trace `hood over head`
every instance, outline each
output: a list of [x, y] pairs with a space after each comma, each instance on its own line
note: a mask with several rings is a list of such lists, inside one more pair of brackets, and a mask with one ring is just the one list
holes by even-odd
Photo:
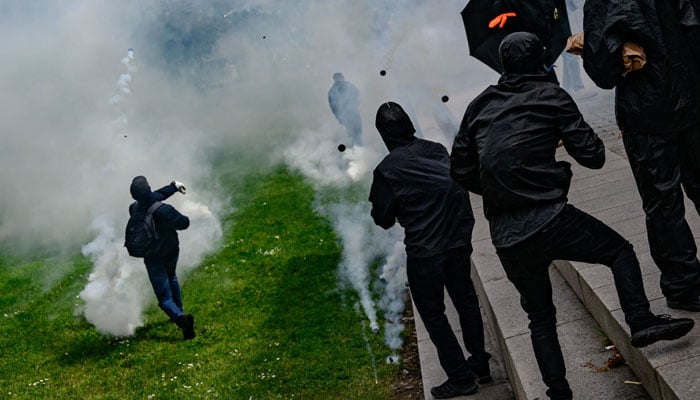
[[544, 47], [541, 41], [535, 34], [527, 32], [516, 32], [508, 35], [502, 40], [499, 49], [500, 56], [502, 65], [504, 69], [504, 74], [543, 74], [547, 72], [545, 67], [544, 56]]
[[143, 176], [136, 176], [132, 181], [130, 188], [130, 192], [133, 199], [137, 201], [148, 201], [151, 196], [151, 189], [148, 183], [146, 178]]
[[400, 105], [394, 102], [386, 102], [381, 105], [378, 110], [376, 116], [375, 125], [387, 147], [391, 151], [396, 147], [410, 143], [416, 139], [414, 135], [415, 129], [409, 117]]

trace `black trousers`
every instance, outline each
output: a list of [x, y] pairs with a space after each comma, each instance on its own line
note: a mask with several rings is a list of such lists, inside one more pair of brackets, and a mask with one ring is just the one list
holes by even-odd
[[547, 394], [553, 399], [572, 399], [572, 393], [565, 377], [565, 365], [556, 330], [556, 311], [552, 298], [552, 288], [548, 270], [553, 260], [567, 260], [601, 264], [611, 268], [616, 288], [626, 320], [632, 331], [636, 330], [635, 321], [650, 316], [649, 303], [644, 290], [639, 264], [631, 244], [607, 225], [568, 204], [561, 213], [536, 234], [513, 246], [505, 248], [497, 248], [497, 253], [508, 278], [515, 286], [521, 296], [521, 305], [528, 315], [533, 348], [544, 383], [549, 387]]
[[[470, 262], [471, 248], [461, 247], [433, 257], [418, 258], [408, 256], [407, 261], [407, 275], [413, 300], [432, 342], [436, 347], [440, 363], [450, 380], [461, 383], [471, 383], [473, 378], [470, 372], [470, 365], [479, 366], [487, 365], [490, 354], [485, 351], [483, 324], [478, 298], [470, 276], [471, 263]], [[444, 295], [446, 289], [458, 313], [466, 350], [471, 354], [469, 362], [465, 359], [463, 351], [445, 314]]]
[[664, 295], [668, 298], [678, 300], [689, 299], [700, 294], [700, 263], [697, 258], [697, 247], [692, 233], [685, 218], [684, 196], [682, 186], [700, 214], [700, 153], [700, 132], [690, 130], [668, 133], [646, 133], [626, 130], [623, 135], [623, 142], [642, 201], [646, 219], [647, 231], [651, 255], [661, 272], [660, 286]]

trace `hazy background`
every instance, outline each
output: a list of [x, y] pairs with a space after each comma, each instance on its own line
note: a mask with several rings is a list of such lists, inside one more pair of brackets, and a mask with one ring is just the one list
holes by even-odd
[[[332, 220], [345, 251], [338, 275], [359, 293], [366, 315], [376, 327], [375, 303], [369, 290], [375, 271], [369, 271], [369, 260], [386, 257], [386, 276], [406, 277], [393, 266], [401, 265], [400, 231], [385, 233], [372, 225], [366, 195], [374, 166], [387, 152], [373, 125], [377, 106], [388, 100], [400, 102], [410, 114], [419, 134], [451, 147], [454, 129], [469, 101], [499, 76], [469, 55], [460, 13], [466, 0], [297, 0], [293, 1], [153, 0], [51, 0], [39, 1], [5, 0], [0, 3], [0, 35], [3, 39], [4, 62], [0, 64], [0, 106], [3, 110], [0, 138], [0, 246], [18, 252], [40, 249], [83, 251], [96, 265], [82, 296], [86, 303], [84, 314], [104, 332], [128, 335], [141, 324], [142, 305], [151, 298], [141, 261], [127, 257], [122, 245], [130, 198], [128, 187], [134, 175], [146, 175], [154, 190], [177, 179], [189, 188], [185, 196], [177, 194], [167, 201], [194, 219], [192, 227], [180, 235], [184, 254], [180, 266], [185, 273], [221, 244], [220, 216], [235, 209], [218, 186], [210, 160], [225, 155], [255, 159], [261, 169], [283, 161], [306, 176], [319, 193], [318, 207]], [[339, 153], [336, 146], [349, 140], [329, 110], [327, 95], [335, 71], [359, 87], [364, 146]], [[384, 312], [401, 316], [396, 300], [406, 289], [395, 282], [386, 286], [391, 298], [377, 301]], [[333, 204], [324, 204], [322, 193], [330, 188], [352, 193]], [[99, 315], [123, 315], [113, 321], [99, 321]]]

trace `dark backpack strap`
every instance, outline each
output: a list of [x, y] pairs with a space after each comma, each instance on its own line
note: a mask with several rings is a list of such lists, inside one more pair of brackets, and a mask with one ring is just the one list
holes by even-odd
[[147, 210], [148, 214], [153, 214], [162, 204], [161, 202], [157, 201], [158, 202], [154, 202]]

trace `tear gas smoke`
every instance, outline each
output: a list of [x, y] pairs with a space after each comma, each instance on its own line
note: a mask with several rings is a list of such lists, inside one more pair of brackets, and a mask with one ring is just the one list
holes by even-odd
[[[83, 254], [91, 258], [94, 267], [88, 278], [87, 286], [81, 291], [80, 296], [84, 301], [83, 312], [87, 320], [94, 325], [99, 332], [116, 336], [129, 336], [134, 334], [135, 329], [143, 325], [143, 311], [152, 298], [147, 276], [142, 260], [129, 257], [123, 246], [123, 233], [120, 229], [124, 224], [123, 219], [107, 214], [96, 217], [91, 224], [97, 232], [96, 238], [83, 247]], [[175, 204], [182, 214], [190, 217], [190, 227], [180, 234], [181, 250], [178, 267], [180, 282], [199, 263], [206, 254], [211, 252], [217, 247], [222, 235], [220, 223], [209, 208], [205, 205], [191, 200], [174, 197], [167, 201]], [[131, 74], [122, 74], [116, 83], [121, 92], [110, 99], [111, 105], [123, 105], [126, 95], [131, 95], [127, 85], [131, 80]], [[131, 47], [122, 62], [130, 73], [137, 69], [131, 63], [135, 56]], [[116, 129], [128, 131], [128, 121], [122, 108], [120, 117], [114, 122]]]
[[[121, 241], [130, 198], [127, 187], [134, 175], [146, 175], [155, 188], [177, 178], [191, 189], [186, 196], [176, 195], [168, 201], [193, 219], [192, 228], [181, 233], [181, 269], [192, 268], [205, 252], [214, 250], [220, 236], [219, 218], [228, 202], [216, 186], [211, 160], [223, 154], [250, 158], [259, 168], [281, 161], [302, 172], [320, 192], [328, 188], [349, 192], [335, 205], [321, 203], [343, 242], [344, 251], [339, 276], [359, 293], [369, 320], [377, 323], [369, 285], [376, 277], [369, 261], [389, 257], [397, 240], [371, 223], [366, 198], [371, 171], [387, 150], [372, 126], [377, 107], [389, 98], [402, 104], [412, 118], [418, 134], [451, 147], [453, 124], [450, 115], [461, 115], [471, 98], [498, 78], [496, 73], [469, 56], [460, 14], [464, 1], [379, 0], [364, 2], [306, 0], [291, 2], [244, 0], [223, 6], [219, 0], [186, 1], [132, 0], [113, 2], [4, 1], [0, 21], [6, 58], [13, 62], [0, 64], [0, 97], [4, 112], [0, 161], [0, 244], [18, 251], [46, 247], [72, 252], [81, 247], [96, 265], [83, 292], [86, 315], [112, 316], [115, 320], [96, 322], [102, 331], [128, 334], [141, 324], [139, 306], [126, 303], [152, 297], [151, 288], [143, 288], [145, 274], [139, 260], [125, 259]], [[339, 155], [337, 145], [350, 140], [330, 112], [327, 99], [332, 73], [340, 70], [359, 88], [364, 147], [349, 147]], [[448, 104], [436, 100], [448, 90], [452, 99]], [[122, 305], [118, 308], [108, 308], [107, 301]], [[385, 327], [385, 336], [396, 333]]]

